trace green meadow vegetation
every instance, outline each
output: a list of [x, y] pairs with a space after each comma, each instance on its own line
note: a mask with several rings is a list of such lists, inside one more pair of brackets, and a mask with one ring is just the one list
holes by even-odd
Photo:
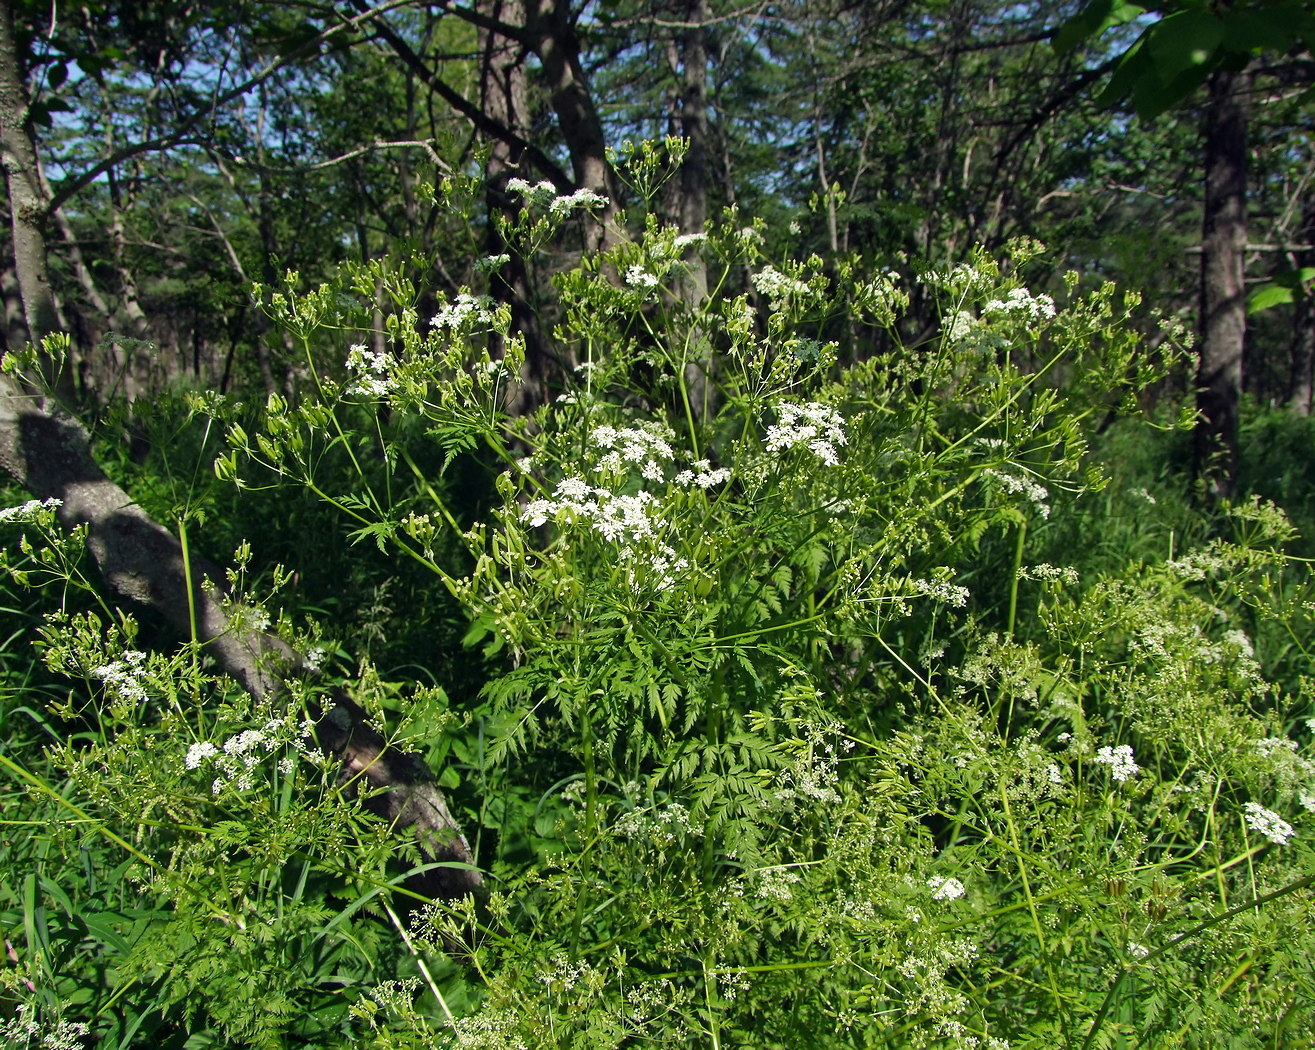
[[[25, 1006], [3, 1029], [11, 1045], [364, 1045], [385, 1047], [860, 1046], [1303, 1046], [1312, 1025], [1312, 847], [1311, 575], [1294, 519], [1259, 493], [1202, 512], [1172, 462], [1182, 418], [1147, 418], [1138, 397], [1179, 366], [1191, 340], [1170, 320], [1153, 354], [1131, 320], [1147, 311], [1136, 294], [1066, 273], [1052, 295], [1026, 283], [1042, 246], [1022, 241], [942, 270], [869, 272], [847, 260], [763, 258], [760, 231], [735, 215], [691, 239], [658, 224], [560, 274], [559, 352], [575, 364], [561, 395], [527, 416], [504, 409], [520, 368], [516, 338], [492, 360], [487, 333], [507, 331], [509, 312], [472, 290], [419, 318], [414, 287], [382, 262], [311, 289], [294, 275], [256, 294], [305, 355], [313, 385], [296, 404], [274, 395], [261, 407], [193, 391], [133, 411], [160, 451], [133, 469], [133, 491], [235, 549], [229, 579], [234, 616], [284, 635], [319, 668], [262, 703], [207, 667], [203, 646], [160, 647], [149, 625], [105, 601], [87, 574], [84, 534], [57, 529], [54, 509], [32, 501], [5, 512], [6, 601], [17, 624], [4, 660], [5, 830], [13, 880], [0, 898], [11, 951], [4, 996]], [[366, 791], [315, 746], [316, 691], [345, 687], [396, 750], [418, 752], [439, 774], [484, 872], [479, 893], [433, 900], [408, 888], [425, 857], [366, 809]], [[528, 247], [591, 203], [537, 194], [510, 240]], [[361, 344], [363, 292], [383, 284], [398, 350], [378, 356]], [[896, 325], [914, 286], [936, 299], [943, 326], [922, 345], [904, 345]], [[855, 325], [885, 351], [845, 364], [825, 332]], [[693, 307], [671, 294], [697, 254], [713, 291]], [[750, 271], [767, 309], [718, 291], [737, 267]], [[631, 175], [641, 187], [662, 178], [662, 151], [647, 150]], [[696, 388], [690, 365], [716, 354], [716, 384]], [[254, 572], [261, 548], [281, 551], [287, 567]]]

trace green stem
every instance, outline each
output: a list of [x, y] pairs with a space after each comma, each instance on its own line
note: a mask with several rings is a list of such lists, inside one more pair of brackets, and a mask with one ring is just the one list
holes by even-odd
[[[1026, 858], [1018, 839], [1017, 826], [1012, 815], [1007, 789], [1002, 780], [999, 791], [1020, 877], [1033, 929], [1045, 967], [1056, 1018], [1064, 1018], [1066, 1011], [1051, 962], [1044, 931], [1039, 916], [1027, 872]], [[1064, 1030], [1065, 1044], [1069, 1042], [1066, 1026]]]
[[1025, 519], [1018, 525], [1010, 585], [1009, 602], [1006, 629], [1006, 637], [1012, 638], [1015, 630], [1019, 584], [1019, 572], [1021, 568], [1027, 531], [1027, 523]]

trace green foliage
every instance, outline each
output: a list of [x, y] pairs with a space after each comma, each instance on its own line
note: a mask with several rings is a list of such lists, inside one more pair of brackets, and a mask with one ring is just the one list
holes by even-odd
[[[380, 613], [384, 630], [433, 618], [435, 592], [463, 609], [465, 650], [416, 637], [408, 662], [441, 682], [455, 662], [483, 653], [479, 695], [394, 687], [367, 666], [348, 682], [393, 742], [447, 762], [442, 775], [491, 885], [482, 901], [407, 901], [402, 881], [417, 855], [369, 816], [310, 743], [314, 694], [299, 685], [264, 706], [242, 700], [187, 646], [172, 656], [138, 650], [133, 620], [94, 603], [45, 613], [40, 622], [42, 674], [65, 676], [52, 743], [26, 722], [1, 757], [24, 819], [50, 824], [8, 848], [27, 877], [0, 892], [0, 912], [18, 964], [4, 971], [18, 1045], [28, 1023], [85, 1025], [120, 1046], [142, 1031], [206, 1030], [231, 1043], [418, 1047], [827, 1046], [831, 1047], [1280, 1046], [1311, 1027], [1311, 910], [1310, 579], [1287, 516], [1258, 496], [1203, 522], [1161, 469], [1136, 411], [1139, 395], [1179, 364], [1183, 332], [1167, 323], [1152, 352], [1133, 329], [1139, 297], [1066, 274], [1055, 297], [1028, 290], [1020, 276], [1044, 249], [1030, 240], [923, 273], [870, 272], [854, 257], [769, 258], [760, 228], [731, 211], [701, 234], [683, 236], [657, 222], [558, 276], [554, 352], [569, 366], [556, 397], [528, 416], [511, 414], [523, 371], [510, 313], [475, 284], [449, 296], [416, 286], [411, 269], [379, 261], [306, 291], [293, 274], [259, 297], [305, 358], [310, 394], [269, 397], [259, 414], [200, 398], [227, 440], [215, 474], [243, 499], [310, 493], [348, 523], [365, 577], [403, 563], [433, 583], [414, 608]], [[81, 593], [78, 542], [54, 534], [50, 507], [12, 513], [11, 577]], [[597, 202], [525, 185], [506, 241], [529, 253]], [[244, 546], [233, 574], [236, 607], [293, 634], [277, 593], [260, 597]], [[900, 319], [916, 297], [935, 304], [939, 326], [918, 346], [899, 340]], [[882, 350], [844, 364], [830, 331], [870, 332]], [[647, 151], [633, 170], [643, 199], [661, 184], [661, 151]], [[679, 294], [695, 253], [707, 268], [707, 298]], [[1089, 447], [1112, 413], [1119, 414], [1102, 469]], [[488, 479], [473, 489], [450, 483], [460, 469]]]
[[1139, 5], [1120, 0], [1093, 0], [1059, 29], [1054, 42], [1059, 51], [1071, 50], [1087, 39], [1137, 20], [1150, 13], [1156, 16], [1122, 54], [1111, 78], [1099, 99], [1104, 106], [1130, 97], [1139, 117], [1156, 117], [1186, 99], [1215, 69], [1243, 69], [1252, 56], [1267, 51], [1284, 55], [1295, 46], [1315, 47], [1315, 22], [1308, 5], [1298, 0], [1252, 0], [1242, 3], [1216, 4], [1193, 0], [1177, 0]]

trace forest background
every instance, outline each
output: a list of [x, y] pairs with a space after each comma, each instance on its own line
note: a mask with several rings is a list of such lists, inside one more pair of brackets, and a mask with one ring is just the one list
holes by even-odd
[[0, 1], [0, 137], [8, 200], [0, 463], [13, 481], [5, 529], [5, 645], [0, 657], [1, 1032], [9, 1046], [1303, 1046], [1312, 1043], [1310, 666], [1315, 232], [1311, 111], [1315, 11], [1299, 0], [1072, 4], [481, 0], [473, 4], [45, 3]]

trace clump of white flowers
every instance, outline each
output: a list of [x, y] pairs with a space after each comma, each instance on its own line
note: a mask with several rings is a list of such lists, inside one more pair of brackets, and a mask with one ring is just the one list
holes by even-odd
[[1074, 587], [1079, 581], [1079, 576], [1076, 570], [1068, 566], [1055, 566], [1048, 563], [1040, 563], [1033, 566], [1020, 566], [1016, 572], [1016, 576], [1020, 579], [1045, 582], [1060, 582]]
[[620, 429], [606, 425], [595, 428], [588, 437], [590, 445], [605, 452], [597, 461], [597, 469], [611, 473], [621, 473], [630, 463], [639, 466], [641, 475], [647, 480], [658, 481], [663, 479], [662, 463], [674, 461], [675, 455], [670, 443], [670, 433], [659, 425], [650, 423]]
[[17, 506], [0, 509], [0, 522], [24, 522], [36, 520], [41, 512], [53, 510], [62, 505], [62, 500], [55, 498], [50, 498], [43, 501], [34, 499]]
[[1021, 495], [1031, 503], [1042, 518], [1049, 518], [1050, 511], [1048, 491], [1040, 484], [1024, 476], [1012, 475], [993, 468], [987, 468], [982, 475], [990, 480], [1007, 494]]
[[657, 277], [640, 265], [636, 264], [629, 267], [625, 274], [625, 280], [627, 284], [642, 291], [647, 291], [656, 288], [659, 282]]
[[556, 217], [562, 217], [577, 209], [589, 209], [605, 206], [608, 202], [608, 198], [589, 189], [581, 188], [568, 195], [557, 196], [549, 204], [549, 212]]
[[792, 298], [803, 299], [811, 294], [810, 286], [802, 281], [784, 274], [772, 267], [768, 266], [752, 276], [751, 280], [757, 290], [768, 298], [771, 310], [778, 311], [788, 304]]
[[947, 577], [937, 577], [931, 580], [915, 579], [909, 582], [916, 592], [932, 598], [937, 601], [956, 607], [963, 607], [967, 602], [970, 596], [969, 590], [962, 586], [951, 583]]
[[608, 198], [586, 188], [578, 189], [570, 194], [558, 195], [556, 186], [545, 179], [533, 185], [523, 178], [516, 177], [508, 180], [506, 188], [509, 193], [521, 196], [527, 205], [545, 205], [554, 218], [563, 218], [576, 209], [588, 209], [604, 206], [608, 203]]
[[842, 417], [834, 408], [815, 402], [801, 404], [783, 400], [777, 407], [779, 422], [769, 427], [766, 436], [765, 445], [768, 451], [780, 451], [804, 445], [825, 464], [833, 466], [839, 463], [836, 447], [847, 444]]
[[349, 392], [373, 398], [382, 398], [388, 395], [393, 385], [396, 366], [396, 361], [389, 353], [370, 350], [365, 344], [356, 344], [350, 347], [346, 364], [349, 371], [355, 376], [355, 380], [349, 387]]
[[932, 891], [932, 899], [939, 901], [952, 901], [963, 897], [967, 891], [961, 881], [956, 878], [937, 875], [928, 878], [927, 885]]
[[438, 330], [446, 328], [455, 333], [467, 327], [476, 326], [486, 328], [493, 325], [495, 321], [495, 305], [491, 297], [484, 295], [476, 296], [463, 291], [450, 303], [439, 311], [431, 320], [432, 326]]
[[97, 667], [91, 671], [92, 676], [101, 679], [109, 690], [121, 699], [130, 703], [139, 703], [147, 700], [147, 693], [140, 682], [147, 658], [144, 652], [129, 650], [123, 653], [120, 659]]
[[[271, 754], [290, 745], [308, 758], [311, 754], [310, 745], [313, 729], [311, 721], [303, 719], [299, 724], [286, 719], [268, 718], [259, 729], [247, 729], [231, 735], [220, 744], [202, 740], [190, 745], [183, 760], [184, 768], [197, 771], [211, 766], [216, 774], [211, 785], [212, 794], [218, 794], [228, 786], [245, 792], [253, 786], [255, 774], [262, 761]], [[285, 756], [278, 761], [279, 771], [285, 775], [292, 773], [293, 764], [291, 757]]]
[[1138, 773], [1140, 768], [1135, 761], [1132, 746], [1126, 745], [1108, 746], [1099, 749], [1094, 759], [1096, 763], [1110, 766], [1110, 775], [1116, 780], [1121, 782], [1130, 779]]
[[687, 487], [692, 485], [702, 489], [706, 489], [729, 480], [731, 473], [727, 468], [712, 468], [709, 460], [697, 460], [693, 465], [693, 470], [684, 470], [678, 473], [674, 480], [676, 484]]
[[1004, 299], [993, 299], [984, 304], [983, 309], [985, 313], [1019, 316], [1034, 320], [1044, 320], [1055, 316], [1055, 306], [1052, 298], [1045, 294], [1034, 296], [1025, 288], [1020, 287], [1010, 291]]
[[1245, 820], [1248, 827], [1264, 836], [1273, 844], [1284, 845], [1295, 833], [1293, 826], [1274, 812], [1254, 802], [1248, 802], [1244, 804]]

